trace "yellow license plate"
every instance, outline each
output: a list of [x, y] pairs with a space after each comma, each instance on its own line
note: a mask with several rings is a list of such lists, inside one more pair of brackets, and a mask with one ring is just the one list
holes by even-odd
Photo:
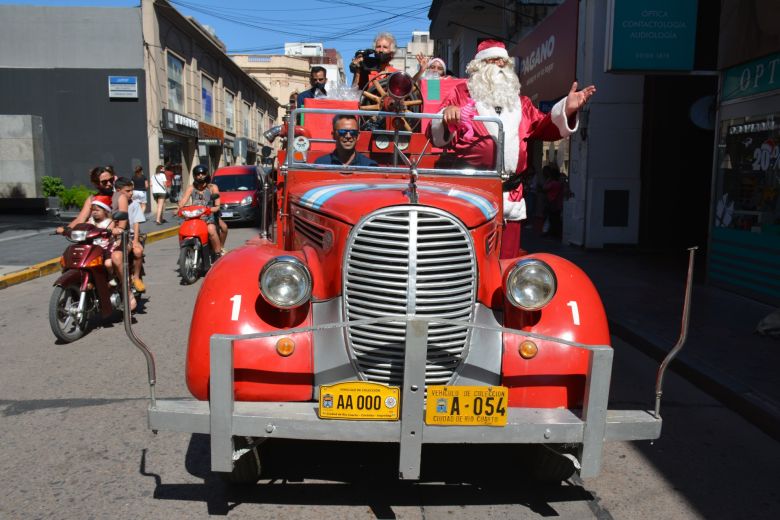
[[425, 419], [426, 425], [441, 426], [505, 426], [507, 422], [508, 392], [507, 387], [497, 386], [493, 387], [471, 386], [428, 386]]
[[393, 387], [378, 383], [358, 381], [352, 381], [320, 386], [319, 407], [319, 418], [324, 419], [363, 420], [375, 420], [396, 421], [399, 417], [399, 400], [400, 391], [398, 387]]

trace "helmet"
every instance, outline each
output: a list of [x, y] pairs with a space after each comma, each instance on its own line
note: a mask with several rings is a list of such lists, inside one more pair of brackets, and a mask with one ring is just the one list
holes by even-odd
[[194, 178], [200, 175], [206, 175], [205, 182], [210, 182], [210, 178], [208, 166], [200, 164], [193, 168], [192, 172], [193, 178]]

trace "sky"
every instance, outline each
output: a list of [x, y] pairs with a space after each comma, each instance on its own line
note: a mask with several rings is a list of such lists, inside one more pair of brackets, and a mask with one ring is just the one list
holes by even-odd
[[[374, 36], [379, 32], [392, 32], [396, 38], [399, 46], [406, 46], [411, 38], [412, 31], [428, 31], [430, 23], [427, 16], [432, 1], [400, 0], [393, 2], [380, 2], [375, 0], [171, 0], [172, 5], [182, 13], [214, 28], [218, 37], [225, 43], [230, 53], [283, 54], [284, 42], [322, 42], [326, 48], [337, 48], [346, 64], [358, 49], [372, 48]], [[22, 0], [8, 1], [0, 0], [4, 4], [64, 6], [138, 7], [140, 0]]]

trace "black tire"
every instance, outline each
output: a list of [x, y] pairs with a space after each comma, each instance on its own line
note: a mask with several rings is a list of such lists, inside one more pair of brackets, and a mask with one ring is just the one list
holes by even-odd
[[184, 284], [190, 285], [197, 281], [199, 273], [198, 267], [195, 263], [195, 251], [193, 247], [188, 246], [180, 249], [179, 266], [179, 273]]
[[540, 482], [555, 484], [568, 479], [576, 472], [576, 468], [572, 460], [560, 453], [569, 453], [574, 454], [574, 451], [566, 447], [559, 445], [552, 445], [548, 447], [544, 445], [532, 445], [529, 453], [530, 473], [533, 479]]
[[64, 343], [69, 343], [77, 340], [84, 336], [88, 330], [89, 317], [88, 314], [89, 301], [85, 307], [85, 311], [80, 320], [77, 320], [72, 314], [72, 310], [78, 306], [80, 294], [79, 288], [74, 285], [64, 287], [56, 285], [51, 296], [49, 306], [49, 316], [50, 326], [55, 336]]
[[[260, 478], [261, 473], [260, 456], [259, 447], [255, 445], [235, 462], [232, 472], [222, 474], [222, 478], [228, 483], [236, 485], [252, 485], [257, 483]], [[237, 450], [246, 448], [250, 446], [250, 441], [245, 437], [234, 437], [234, 449]]]

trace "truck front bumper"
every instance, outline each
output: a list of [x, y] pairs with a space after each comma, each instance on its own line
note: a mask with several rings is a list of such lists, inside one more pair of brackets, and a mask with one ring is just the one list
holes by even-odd
[[[155, 400], [148, 409], [149, 429], [210, 434], [212, 471], [231, 472], [234, 459], [233, 436], [311, 440], [400, 443], [399, 474], [400, 479], [419, 479], [422, 444], [579, 444], [580, 475], [585, 478], [597, 475], [600, 471], [604, 441], [656, 440], [660, 435], [663, 420], [647, 410], [611, 410], [607, 409], [613, 352], [610, 346], [592, 346], [570, 343], [573, 348], [586, 348], [590, 354], [583, 410], [508, 408], [507, 426], [429, 426], [424, 423], [424, 383], [428, 322], [442, 322], [402, 316], [407, 324], [404, 382], [402, 387], [401, 416], [399, 421], [365, 421], [323, 420], [318, 418], [316, 402], [235, 402], [233, 394], [233, 341], [240, 338], [291, 333], [287, 331], [247, 336], [212, 336], [210, 345], [211, 393], [209, 401], [185, 400]], [[527, 332], [502, 329], [528, 336]]]

